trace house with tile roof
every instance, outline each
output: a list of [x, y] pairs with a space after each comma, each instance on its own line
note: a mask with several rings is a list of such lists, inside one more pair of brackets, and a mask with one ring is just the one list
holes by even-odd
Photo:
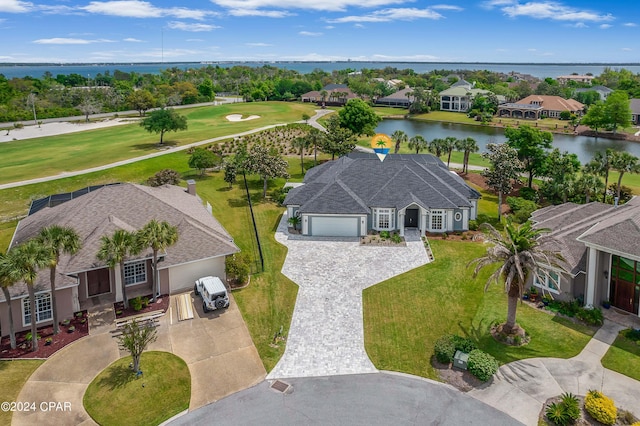
[[284, 200], [289, 217], [300, 216], [303, 235], [353, 237], [365, 236], [370, 231], [398, 231], [403, 236], [406, 228], [416, 228], [420, 233], [433, 232], [438, 233], [469, 230], [469, 220], [476, 220], [480, 193], [468, 185], [456, 174], [450, 171], [440, 159], [430, 154], [390, 154], [381, 162], [375, 154], [352, 153], [337, 160], [325, 163], [309, 170], [304, 178], [304, 184], [291, 189]]
[[594, 202], [582, 205], [570, 203], [542, 208], [533, 213], [531, 219], [537, 228], [543, 228], [551, 230], [544, 238], [543, 248], [560, 252], [563, 257], [562, 268], [545, 265], [532, 280], [531, 284], [564, 299], [577, 298], [583, 299], [586, 305], [597, 306], [608, 299], [614, 307], [640, 317], [640, 203], [640, 197], [634, 197], [624, 205], [616, 206]]
[[537, 119], [546, 117], [553, 118], [560, 118], [560, 115], [564, 110], [579, 116], [582, 115], [585, 105], [573, 99], [565, 99], [559, 96], [543, 95], [531, 95], [514, 103], [507, 103], [499, 105], [497, 112], [498, 117], [506, 117], [526, 119]]
[[[345, 84], [328, 84], [320, 91], [314, 90], [301, 95], [301, 101], [315, 103], [319, 106], [344, 106], [348, 100], [359, 97]], [[323, 98], [323, 92], [327, 93]]]
[[[30, 215], [20, 221], [14, 234], [11, 247], [35, 237], [45, 226], [56, 225], [73, 228], [80, 237], [82, 247], [75, 255], [62, 255], [57, 269], [56, 298], [60, 320], [68, 318], [75, 312], [95, 305], [109, 304], [123, 300], [119, 266], [112, 270], [96, 256], [101, 244], [101, 237], [111, 235], [117, 230], [137, 231], [151, 220], [166, 221], [178, 228], [178, 241], [159, 255], [159, 281], [161, 294], [170, 294], [192, 289], [195, 280], [203, 276], [212, 275], [225, 279], [225, 257], [239, 251], [230, 235], [203, 204], [195, 192], [195, 182], [191, 181], [188, 189], [167, 185], [156, 188], [127, 183], [95, 187], [90, 191], [79, 191], [74, 198], [63, 194], [57, 197], [48, 197], [31, 211]], [[124, 275], [128, 298], [151, 295], [152, 251], [148, 249], [125, 262]], [[40, 271], [35, 282], [37, 302], [36, 319], [38, 326], [49, 325], [52, 318], [49, 269]], [[30, 327], [29, 302], [26, 284], [18, 283], [9, 288], [16, 332]], [[4, 333], [8, 330], [8, 307], [4, 295], [0, 295], [0, 323]]]
[[591, 75], [584, 75], [572, 74], [570, 75], [564, 75], [555, 77], [559, 84], [563, 85], [569, 82], [582, 83], [591, 84], [595, 77]]

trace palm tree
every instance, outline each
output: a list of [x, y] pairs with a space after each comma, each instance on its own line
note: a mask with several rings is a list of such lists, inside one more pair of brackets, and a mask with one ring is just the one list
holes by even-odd
[[616, 152], [613, 157], [611, 167], [615, 170], [619, 172], [619, 175], [617, 183], [617, 191], [616, 196], [618, 200], [620, 199], [621, 187], [621, 183], [624, 173], [640, 173], [640, 164], [638, 163], [639, 159], [632, 155], [627, 152]]
[[585, 196], [585, 203], [589, 203], [592, 196], [603, 190], [604, 185], [600, 178], [596, 175], [587, 173], [583, 171], [583, 173], [580, 177], [575, 183], [575, 191], [578, 193], [583, 193]]
[[328, 92], [324, 89], [320, 91], [321, 101], [322, 99], [322, 103], [321, 105], [323, 109], [326, 108], [326, 101], [328, 94]]
[[437, 157], [441, 157], [444, 145], [444, 139], [438, 138], [436, 138], [434, 139], [428, 143], [428, 148], [429, 152], [433, 154]]
[[56, 288], [55, 284], [57, 268], [60, 259], [60, 255], [64, 253], [72, 255], [78, 252], [81, 246], [80, 238], [73, 228], [63, 227], [57, 225], [53, 225], [42, 229], [36, 239], [51, 252], [51, 261], [49, 265], [50, 269], [50, 281], [53, 325], [53, 330], [54, 334], [59, 334], [59, 329], [56, 299]]
[[450, 160], [452, 152], [456, 147], [458, 145], [457, 138], [453, 137], [446, 137], [443, 141], [442, 145], [443, 149], [447, 154], [447, 168], [449, 168], [450, 164]]
[[396, 154], [400, 151], [401, 144], [406, 143], [408, 140], [408, 136], [404, 131], [400, 130], [395, 130], [391, 136], [392, 140], [396, 143], [395, 144], [394, 154]]
[[416, 155], [417, 154], [421, 151], [427, 148], [427, 143], [425, 139], [420, 135], [416, 135], [411, 138], [410, 139], [408, 143], [408, 147], [413, 150], [415, 150]]
[[126, 294], [126, 289], [124, 273], [124, 267], [125, 261], [129, 256], [134, 255], [140, 252], [141, 248], [134, 233], [123, 230], [116, 230], [112, 236], [101, 236], [101, 246], [97, 254], [97, 258], [106, 262], [110, 269], [115, 269], [115, 265], [119, 265], [124, 308], [127, 309], [129, 306]]
[[562, 259], [559, 253], [544, 250], [540, 247], [544, 242], [544, 234], [549, 231], [545, 229], [535, 229], [529, 221], [517, 226], [507, 219], [504, 235], [497, 231], [492, 225], [485, 223], [480, 226], [488, 230], [486, 238], [490, 244], [485, 256], [472, 260], [468, 266], [475, 263], [474, 276], [475, 278], [481, 269], [488, 265], [499, 264], [497, 270], [491, 274], [485, 285], [485, 292], [492, 281], [499, 285], [500, 278], [504, 278], [504, 286], [508, 299], [507, 321], [499, 327], [504, 334], [524, 334], [524, 330], [520, 329], [516, 322], [516, 313], [518, 300], [522, 297], [527, 280], [532, 273], [537, 275], [539, 265], [559, 267], [558, 261]]
[[16, 341], [13, 318], [12, 305], [9, 287], [16, 283], [11, 274], [12, 265], [11, 264], [12, 258], [11, 260], [12, 251], [10, 251], [6, 254], [0, 253], [0, 283], [8, 308], [9, 329], [11, 349], [16, 349]]
[[308, 147], [313, 146], [314, 150], [314, 168], [317, 164], [317, 155], [318, 147], [322, 147], [324, 142], [325, 133], [316, 128], [312, 128], [309, 132], [306, 137], [308, 141]]
[[153, 252], [153, 277], [152, 281], [153, 297], [154, 302], [157, 296], [160, 292], [160, 286], [158, 280], [158, 252], [176, 243], [178, 239], [178, 232], [177, 227], [173, 226], [166, 221], [160, 222], [153, 219], [142, 228], [139, 232], [137, 238], [140, 244], [151, 248]]
[[32, 341], [32, 351], [38, 351], [37, 332], [37, 321], [36, 300], [34, 284], [38, 274], [38, 270], [47, 266], [51, 263], [53, 257], [49, 249], [34, 239], [25, 242], [14, 248], [15, 252], [10, 256], [11, 260], [10, 265], [10, 274], [15, 281], [24, 281], [27, 286], [30, 302], [30, 317]]
[[300, 216], [293, 216], [288, 219], [288, 222], [293, 225], [294, 230], [297, 230], [297, 224], [298, 226], [301, 222], [301, 220]]
[[589, 173], [604, 177], [605, 181], [604, 183], [603, 200], [606, 204], [606, 194], [608, 183], [609, 172], [612, 167], [612, 162], [616, 152], [609, 148], [607, 148], [604, 154], [601, 152], [596, 153], [593, 160], [585, 166], [585, 170]]
[[300, 152], [301, 168], [301, 173], [304, 174], [304, 150], [309, 146], [310, 142], [308, 138], [306, 137], [297, 137], [299, 138], [295, 138], [292, 142], [293, 147], [298, 148], [299, 148]]
[[468, 137], [464, 139], [457, 139], [457, 145], [456, 149], [463, 151], [463, 173], [467, 175], [468, 171], [469, 157], [471, 152], [479, 152], [479, 147], [476, 142], [474, 138]]

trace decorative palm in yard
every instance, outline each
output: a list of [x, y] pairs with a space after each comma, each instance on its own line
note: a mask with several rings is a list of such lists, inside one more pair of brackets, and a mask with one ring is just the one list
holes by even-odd
[[471, 261], [468, 265], [475, 264], [474, 273], [475, 278], [481, 269], [488, 265], [499, 264], [498, 268], [488, 279], [485, 285], [485, 291], [492, 282], [499, 284], [500, 278], [504, 278], [504, 285], [508, 300], [507, 320], [504, 324], [500, 325], [498, 331], [507, 335], [525, 335], [524, 330], [519, 327], [516, 322], [516, 313], [518, 301], [524, 293], [524, 289], [530, 274], [537, 274], [538, 265], [552, 266], [562, 269], [558, 262], [562, 260], [560, 253], [541, 249], [541, 245], [544, 241], [544, 234], [549, 231], [545, 229], [535, 229], [529, 221], [521, 225], [517, 225], [507, 220], [504, 234], [499, 232], [492, 225], [485, 223], [480, 226], [488, 231], [485, 237], [489, 244], [486, 255]]
[[[6, 301], [11, 301], [9, 288], [16, 283], [17, 279], [11, 275], [11, 258], [10, 260], [11, 251], [6, 254], [7, 255], [0, 253], [0, 287], [1, 287]], [[13, 318], [12, 305], [11, 303], [7, 303], [8, 312], [10, 343], [12, 349], [16, 349], [16, 341]]]
[[138, 241], [136, 233], [126, 231], [121, 229], [115, 231], [112, 237], [106, 236], [101, 236], [101, 245], [96, 257], [105, 262], [109, 268], [114, 269], [116, 265], [120, 265], [120, 275], [124, 309], [128, 309], [129, 305], [126, 293], [126, 286], [124, 272], [125, 261], [131, 256], [138, 254], [141, 250], [140, 242]]
[[160, 250], [164, 251], [168, 247], [174, 244], [178, 241], [178, 232], [177, 227], [173, 226], [165, 221], [159, 222], [153, 219], [142, 228], [138, 233], [137, 238], [142, 246], [150, 247], [153, 252], [153, 262], [152, 293], [153, 291], [152, 301], [155, 301], [160, 292], [160, 288], [158, 272], [158, 254]]
[[42, 229], [36, 239], [50, 252], [51, 257], [49, 266], [50, 270], [51, 303], [52, 307], [53, 330], [54, 334], [59, 334], [59, 327], [57, 311], [56, 292], [56, 270], [62, 253], [71, 254], [77, 253], [81, 246], [80, 237], [73, 228], [54, 225]]

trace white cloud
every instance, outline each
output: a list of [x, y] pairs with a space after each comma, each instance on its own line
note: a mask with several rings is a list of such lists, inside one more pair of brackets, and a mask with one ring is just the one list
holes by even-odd
[[256, 43], [245, 43], [246, 46], [253, 47], [265, 47], [274, 46], [271, 44], [258, 42]]
[[336, 27], [332, 25], [328, 25], [324, 27], [326, 29], [331, 30], [329, 29], [333, 29]]
[[216, 15], [211, 11], [183, 8], [179, 7], [169, 8], [159, 8], [146, 1], [136, 0], [114, 0], [105, 2], [93, 1], [86, 6], [79, 8], [90, 13], [122, 17], [145, 18], [156, 18], [169, 16], [180, 19], [194, 19], [201, 20], [208, 16]]
[[105, 39], [99, 39], [93, 40], [89, 39], [69, 38], [50, 38], [48, 39], [38, 39], [33, 41], [33, 43], [38, 44], [44, 44], [67, 45], [83, 45], [97, 43], [112, 43], [116, 41]]
[[360, 23], [357, 23], [352, 26], [355, 28], [360, 29], [364, 29], [365, 27], [366, 26]]
[[535, 48], [531, 48], [527, 49], [529, 52], [535, 52], [538, 50]]
[[178, 30], [193, 32], [207, 32], [221, 27], [213, 25], [200, 23], [189, 23], [178, 21], [172, 21], [167, 24], [167, 28]]
[[244, 9], [233, 9], [228, 11], [230, 15], [239, 17], [246, 16], [255, 16], [269, 18], [282, 18], [296, 15], [286, 11], [270, 10]]
[[548, 19], [562, 21], [578, 21], [601, 22], [613, 21], [614, 17], [610, 14], [606, 14], [588, 10], [582, 10], [571, 7], [555, 1], [548, 1], [520, 3], [518, 0], [493, 0], [483, 3], [488, 8], [499, 7], [508, 17], [518, 17], [522, 16], [537, 19]]
[[453, 5], [441, 4], [437, 4], [439, 5], [434, 5], [429, 7], [430, 9], [439, 10], [447, 10], [457, 11], [461, 11], [465, 10], [461, 7]]
[[368, 0], [364, 2], [361, 0], [210, 0], [217, 5], [232, 10], [247, 10], [274, 9], [297, 9], [321, 11], [330, 11], [339, 12], [344, 11], [350, 7], [365, 7], [372, 8], [404, 3], [408, 0]]
[[634, 50], [632, 48], [624, 47], [625, 48], [621, 48], [621, 50], [626, 51], [630, 51]]
[[18, 0], [0, 0], [0, 12], [7, 13], [23, 13], [28, 12], [33, 9], [33, 3], [29, 2], [26, 2]]
[[613, 26], [609, 24], [602, 24], [598, 27], [601, 29], [607, 29]]
[[371, 60], [376, 61], [395, 62], [404, 61], [415, 62], [419, 62], [439, 60], [440, 58], [436, 56], [420, 54], [403, 56], [394, 56], [379, 54], [375, 54], [371, 56]]
[[430, 9], [402, 8], [392, 8], [379, 10], [363, 15], [354, 15], [328, 20], [328, 22], [333, 23], [364, 22], [386, 22], [398, 20], [403, 20], [408, 21], [418, 19], [440, 19], [444, 17], [440, 14]]
[[582, 22], [578, 22], [574, 24], [570, 24], [567, 26], [571, 27], [578, 28], [589, 28], [589, 26]]
[[122, 40], [126, 42], [140, 43], [142, 43], [145, 41], [134, 38], [126, 38]]
[[206, 40], [201, 39], [189, 38], [191, 39], [186, 39], [187, 42], [203, 42]]
[[624, 23], [623, 26], [630, 27], [636, 27], [637, 25], [638, 24], [631, 22], [627, 22], [629, 23]]
[[321, 36], [324, 34], [320, 32], [301, 31], [297, 33], [300, 34], [298, 35], [305, 36], [314, 37]]

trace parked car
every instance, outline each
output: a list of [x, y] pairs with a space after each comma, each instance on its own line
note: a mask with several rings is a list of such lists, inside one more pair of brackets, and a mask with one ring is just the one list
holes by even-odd
[[195, 294], [201, 296], [203, 300], [203, 308], [204, 312], [208, 312], [214, 310], [226, 308], [229, 306], [229, 297], [226, 288], [219, 277], [208, 276], [196, 280], [194, 287]]

